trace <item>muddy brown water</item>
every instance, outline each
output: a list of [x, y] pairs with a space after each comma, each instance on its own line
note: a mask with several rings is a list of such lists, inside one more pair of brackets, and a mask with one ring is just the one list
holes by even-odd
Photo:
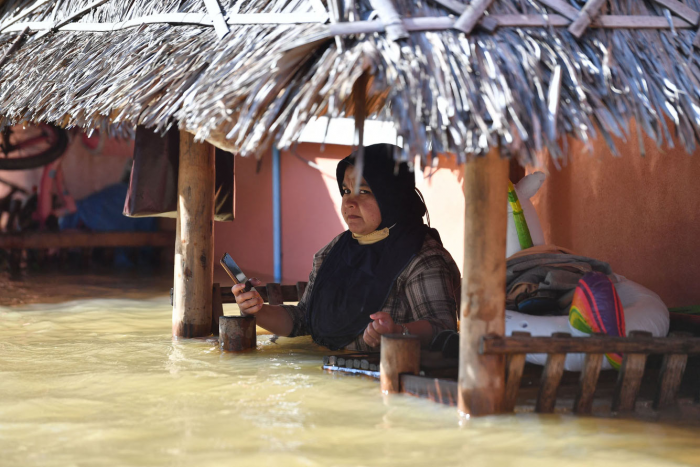
[[[381, 397], [377, 382], [365, 378], [324, 373], [320, 367], [324, 351], [306, 338], [271, 341], [269, 335], [259, 334], [257, 351], [240, 355], [222, 354], [213, 340], [173, 340], [170, 335], [171, 309], [167, 293], [172, 280], [170, 274], [113, 275], [55, 274], [33, 275], [17, 282], [0, 275], [0, 466], [223, 466], [463, 466], [620, 466], [622, 462], [637, 466], [700, 465], [700, 422], [689, 407], [680, 407], [675, 414], [635, 419], [524, 414], [460, 420], [454, 409], [408, 396]], [[226, 314], [235, 314], [235, 305], [226, 305]]]

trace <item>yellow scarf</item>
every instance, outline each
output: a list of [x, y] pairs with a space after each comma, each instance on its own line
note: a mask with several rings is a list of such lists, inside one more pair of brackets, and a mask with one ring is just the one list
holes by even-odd
[[352, 237], [357, 240], [360, 245], [368, 245], [376, 243], [388, 237], [389, 235], [389, 227], [380, 230], [376, 230], [368, 234], [364, 235], [360, 235], [353, 233]]

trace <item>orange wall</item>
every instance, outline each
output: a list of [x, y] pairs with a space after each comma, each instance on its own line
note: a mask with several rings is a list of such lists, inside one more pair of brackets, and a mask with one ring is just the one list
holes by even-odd
[[[313, 254], [347, 228], [340, 214], [340, 196], [335, 178], [335, 169], [338, 161], [350, 153], [350, 147], [337, 145], [326, 145], [322, 152], [319, 144], [301, 144], [296, 150], [297, 155], [318, 165], [322, 171], [314, 169], [289, 152], [281, 152], [282, 243], [283, 283], [307, 280], [312, 264]], [[271, 280], [273, 275], [271, 155], [263, 157], [260, 173], [255, 174], [256, 161], [248, 158], [236, 157], [236, 221], [216, 224], [215, 235], [215, 254], [218, 259], [227, 250], [247, 274], [256, 276], [263, 280]], [[429, 178], [418, 184], [428, 204], [432, 225], [439, 230], [446, 247], [461, 266], [463, 251], [463, 222], [464, 202], [461, 185], [461, 173], [450, 160], [441, 158], [443, 165]], [[215, 278], [228, 283], [218, 270]]]
[[[631, 137], [628, 145], [616, 140], [621, 157], [615, 158], [601, 139], [594, 142], [593, 154], [589, 155], [581, 143], [571, 141], [570, 162], [559, 172], [552, 168], [550, 176], [534, 200], [540, 216], [547, 241], [572, 249], [580, 254], [597, 258], [609, 262], [614, 271], [635, 281], [658, 293], [668, 306], [700, 304], [700, 288], [694, 282], [700, 275], [700, 167], [699, 155], [688, 155], [680, 145], [674, 149], [658, 149], [653, 141], [644, 137], [645, 157], [641, 157], [636, 137]], [[636, 135], [636, 129], [632, 125], [631, 134]]]

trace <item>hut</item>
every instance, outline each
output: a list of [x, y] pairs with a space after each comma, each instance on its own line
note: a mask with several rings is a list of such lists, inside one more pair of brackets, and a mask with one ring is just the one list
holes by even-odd
[[696, 33], [700, 19], [700, 4], [695, 0], [616, 1], [514, 0], [426, 0], [419, 2], [380, 0], [253, 0], [124, 1], [120, 0], [4, 0], [0, 5], [0, 39], [5, 52], [0, 62], [0, 126], [27, 121], [99, 129], [111, 134], [129, 133], [139, 124], [160, 133], [176, 125], [181, 130], [181, 150], [173, 328], [175, 336], [193, 337], [209, 333], [211, 321], [213, 190], [213, 146], [247, 156], [258, 156], [270, 148], [291, 148], [311, 118], [326, 116], [355, 118], [356, 143], [362, 148], [365, 119], [392, 121], [403, 146], [396, 159], [428, 164], [440, 153], [452, 153], [464, 167], [466, 211], [458, 407], [462, 413], [476, 415], [500, 412], [505, 390], [505, 360], [502, 354], [481, 354], [478, 347], [486, 334], [504, 334], [505, 228], [508, 157], [522, 164], [542, 164], [548, 156], [558, 165], [567, 159], [566, 134], [588, 143], [599, 134], [612, 146], [614, 136], [637, 138], [644, 132], [660, 145], [671, 142], [671, 132], [691, 153], [700, 134], [700, 89]]

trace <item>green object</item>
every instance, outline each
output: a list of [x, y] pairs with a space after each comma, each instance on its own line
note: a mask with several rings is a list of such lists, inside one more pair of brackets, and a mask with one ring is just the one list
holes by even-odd
[[532, 247], [533, 243], [529, 229], [521, 206], [516, 192], [512, 183], [509, 180], [508, 191], [508, 199], [513, 211], [513, 216], [517, 234], [521, 249], [527, 249]]

